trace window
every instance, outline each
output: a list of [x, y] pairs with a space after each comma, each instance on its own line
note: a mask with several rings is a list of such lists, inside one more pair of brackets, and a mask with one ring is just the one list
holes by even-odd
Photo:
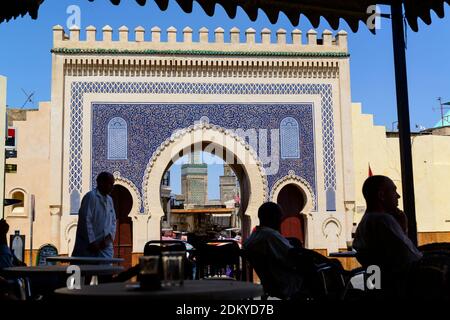
[[331, 188], [328, 188], [326, 191], [326, 203], [327, 211], [336, 211], [336, 199], [335, 190]]
[[283, 159], [296, 158], [300, 158], [299, 134], [299, 126], [298, 121], [291, 117], [287, 117], [282, 120], [280, 125], [281, 145], [281, 156]]
[[119, 117], [115, 117], [109, 121], [108, 126], [108, 160], [127, 160], [127, 124], [124, 119]]
[[24, 191], [16, 189], [10, 193], [10, 198], [13, 199], [18, 200], [21, 202], [12, 205], [10, 208], [10, 216], [27, 216], [27, 212], [25, 210], [25, 195]]

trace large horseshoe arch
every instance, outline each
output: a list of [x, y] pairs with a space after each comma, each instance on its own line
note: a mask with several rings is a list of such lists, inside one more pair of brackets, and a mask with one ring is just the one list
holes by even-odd
[[148, 225], [148, 240], [160, 238], [160, 222], [164, 214], [160, 199], [160, 183], [164, 173], [177, 159], [193, 151], [202, 151], [209, 152], [225, 160], [235, 172], [240, 183], [242, 198], [242, 203], [240, 213], [242, 218], [244, 214], [250, 219], [244, 219], [242, 233], [244, 240], [253, 227], [258, 223], [257, 212], [260, 205], [268, 199], [268, 184], [262, 163], [258, 159], [257, 155], [250, 145], [232, 131], [207, 123], [203, 123], [176, 131], [172, 136], [160, 145], [149, 161], [143, 178], [143, 200], [145, 214], [150, 217]]

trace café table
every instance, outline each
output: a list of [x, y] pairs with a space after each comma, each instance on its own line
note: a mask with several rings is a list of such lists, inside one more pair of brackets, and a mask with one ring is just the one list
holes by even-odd
[[[32, 266], [10, 267], [2, 270], [2, 276], [11, 279], [19, 278], [21, 279], [25, 279], [29, 290], [28, 297], [36, 294], [47, 295], [52, 294], [54, 290], [66, 284], [68, 277], [72, 275], [73, 271], [68, 273], [68, 268], [75, 266], [53, 265], [44, 265], [40, 266]], [[85, 283], [85, 279], [90, 280], [90, 285], [96, 285], [98, 282], [98, 276], [111, 276], [124, 270], [124, 268], [119, 266], [105, 265], [77, 265], [80, 270], [81, 283]]]
[[140, 289], [140, 285], [136, 282], [108, 283], [100, 284], [96, 286], [85, 286], [77, 290], [65, 288], [60, 288], [55, 291], [55, 297], [60, 298], [88, 300], [94, 299], [123, 300], [133, 301], [140, 300], [184, 300], [239, 300], [263, 296], [263, 289], [261, 285], [256, 284], [249, 282], [230, 280], [205, 280], [185, 280], [182, 286], [161, 287], [161, 289], [149, 291]]
[[74, 264], [88, 264], [86, 265], [96, 264], [101, 265], [113, 263], [120, 263], [124, 261], [124, 259], [122, 258], [112, 258], [90, 257], [78, 257], [70, 256], [72, 257], [64, 256], [54, 256], [50, 257], [46, 257], [46, 262], [58, 262]]
[[[2, 273], [6, 275], [18, 277], [41, 276], [51, 275], [66, 276], [71, 275], [67, 271], [69, 266], [57, 265], [44, 265], [40, 266], [29, 266], [11, 267], [3, 269]], [[103, 265], [78, 265], [82, 276], [90, 276], [107, 275], [111, 275], [119, 273], [125, 269], [119, 266]]]

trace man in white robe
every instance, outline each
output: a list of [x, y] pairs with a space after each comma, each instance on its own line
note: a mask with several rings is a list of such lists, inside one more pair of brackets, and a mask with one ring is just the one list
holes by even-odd
[[89, 192], [83, 197], [78, 216], [78, 223], [76, 235], [76, 239], [72, 256], [79, 256], [112, 258], [114, 254], [113, 243], [116, 230], [116, 216], [113, 201], [109, 194], [112, 192], [114, 184], [114, 178], [112, 174], [107, 172], [101, 172], [97, 178], [97, 188]]

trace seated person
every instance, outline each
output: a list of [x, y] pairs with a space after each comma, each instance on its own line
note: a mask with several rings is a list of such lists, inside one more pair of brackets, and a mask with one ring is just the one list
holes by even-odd
[[0, 270], [8, 267], [19, 266], [24, 266], [25, 264], [21, 261], [13, 254], [8, 246], [7, 241], [7, 234], [9, 230], [9, 226], [5, 219], [1, 219], [0, 222]]
[[[7, 244], [7, 234], [9, 230], [9, 226], [5, 219], [1, 219], [0, 222], [0, 271], [5, 268], [17, 266], [24, 266], [25, 264], [16, 257], [11, 251]], [[17, 296], [13, 292], [11, 285], [8, 281], [0, 276], [0, 301], [9, 300], [17, 300]]]
[[361, 265], [366, 268], [370, 265], [376, 265], [380, 267], [381, 273], [381, 287], [387, 294], [402, 295], [402, 290], [405, 286], [408, 274], [414, 264], [422, 258], [422, 254], [406, 235], [405, 219], [402, 216], [402, 212], [397, 208], [400, 197], [392, 180], [387, 177], [378, 175], [369, 177], [364, 183], [362, 191], [367, 204], [367, 208], [363, 217], [357, 228], [353, 245], [357, 252], [357, 258]]
[[306, 269], [314, 263], [334, 263], [328, 259], [313, 251], [295, 247], [285, 238], [280, 233], [281, 220], [283, 215], [282, 210], [278, 204], [271, 202], [262, 204], [258, 211], [258, 217], [260, 221], [260, 225], [256, 227], [250, 236], [244, 243], [244, 249], [249, 260], [260, 278], [266, 292], [272, 296], [283, 298], [291, 298], [304, 296], [310, 294], [310, 287], [305, 276], [310, 270]]

